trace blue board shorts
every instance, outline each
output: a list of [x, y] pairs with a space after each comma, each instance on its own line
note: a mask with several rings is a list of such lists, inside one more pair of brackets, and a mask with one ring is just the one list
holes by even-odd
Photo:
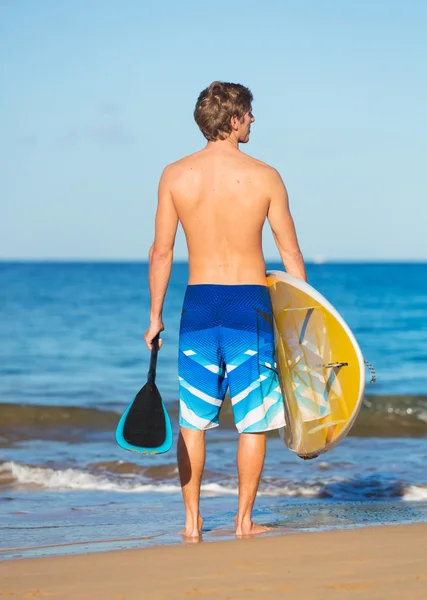
[[218, 426], [219, 415], [227, 389], [229, 389], [236, 427], [240, 433], [261, 432], [284, 427], [285, 421], [283, 401], [276, 368], [272, 309], [268, 288], [261, 285], [225, 285], [200, 284], [188, 286], [184, 301], [181, 319], [178, 363], [180, 396], [180, 426], [203, 431]]

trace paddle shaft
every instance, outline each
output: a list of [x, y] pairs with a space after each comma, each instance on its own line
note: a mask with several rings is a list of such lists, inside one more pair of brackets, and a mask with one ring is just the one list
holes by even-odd
[[159, 347], [159, 333], [152, 341], [152, 347], [150, 361], [149, 370], [147, 380], [147, 382], [155, 384], [157, 358]]

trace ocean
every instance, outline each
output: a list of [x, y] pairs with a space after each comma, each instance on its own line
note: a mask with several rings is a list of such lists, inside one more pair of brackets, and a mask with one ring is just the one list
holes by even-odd
[[[90, 552], [182, 542], [179, 531], [183, 524], [183, 510], [174, 447], [168, 454], [146, 457], [124, 451], [115, 444], [114, 431], [120, 415], [145, 381], [150, 356], [142, 338], [148, 323], [149, 299], [146, 263], [1, 262], [0, 267], [0, 555], [1, 559]], [[378, 381], [371, 385], [367, 371], [366, 396], [359, 416], [348, 437], [327, 454], [306, 463], [287, 450], [276, 433], [269, 435], [267, 457], [254, 516], [260, 522], [274, 526], [279, 533], [427, 521], [427, 264], [325, 264], [307, 264], [309, 281], [337, 308], [354, 332], [366, 360], [374, 365]], [[229, 404], [225, 406], [218, 428], [207, 433], [207, 462], [202, 488], [202, 514], [205, 519], [204, 542], [230, 538], [237, 499], [235, 456], [238, 437], [234, 427]], [[172, 419], [176, 441], [178, 416], [177, 351], [180, 312], [188, 274], [186, 263], [174, 264], [164, 310], [163, 347], [159, 353], [157, 383]], [[268, 268], [281, 268], [280, 264], [267, 262]]]

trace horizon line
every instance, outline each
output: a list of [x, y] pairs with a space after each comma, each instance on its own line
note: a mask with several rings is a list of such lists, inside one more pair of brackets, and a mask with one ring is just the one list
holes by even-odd
[[[58, 258], [10, 258], [0, 257], [0, 263], [96, 263], [129, 263], [148, 264], [148, 260], [139, 258], [89, 258], [74, 258], [76, 257]], [[427, 263], [427, 257], [419, 258], [399, 258], [395, 257], [387, 258], [333, 258], [329, 259], [325, 258], [320, 259], [316, 257], [314, 258], [308, 258], [303, 261], [307, 264], [320, 266], [327, 264], [422, 264]], [[270, 262], [278, 264], [282, 264], [281, 258], [273, 258], [265, 257], [265, 263]], [[177, 258], [172, 263], [188, 264], [188, 259], [182, 258]]]

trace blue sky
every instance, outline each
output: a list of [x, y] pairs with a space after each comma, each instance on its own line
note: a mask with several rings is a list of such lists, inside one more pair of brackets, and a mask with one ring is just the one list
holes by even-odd
[[[333, 260], [427, 259], [426, 224], [427, 77], [427, 4], [421, 0], [334, 0], [196, 1], [42, 0], [0, 1], [0, 216], [0, 259], [145, 259], [152, 239], [158, 180], [164, 165], [205, 145], [191, 114], [199, 92], [214, 79], [244, 83], [253, 90], [255, 118], [250, 144], [242, 149], [278, 168], [287, 185], [301, 246], [307, 259], [320, 256]], [[266, 227], [264, 245], [266, 258], [278, 257], [271, 235]], [[186, 256], [185, 239], [180, 231], [175, 248], [178, 259]]]

